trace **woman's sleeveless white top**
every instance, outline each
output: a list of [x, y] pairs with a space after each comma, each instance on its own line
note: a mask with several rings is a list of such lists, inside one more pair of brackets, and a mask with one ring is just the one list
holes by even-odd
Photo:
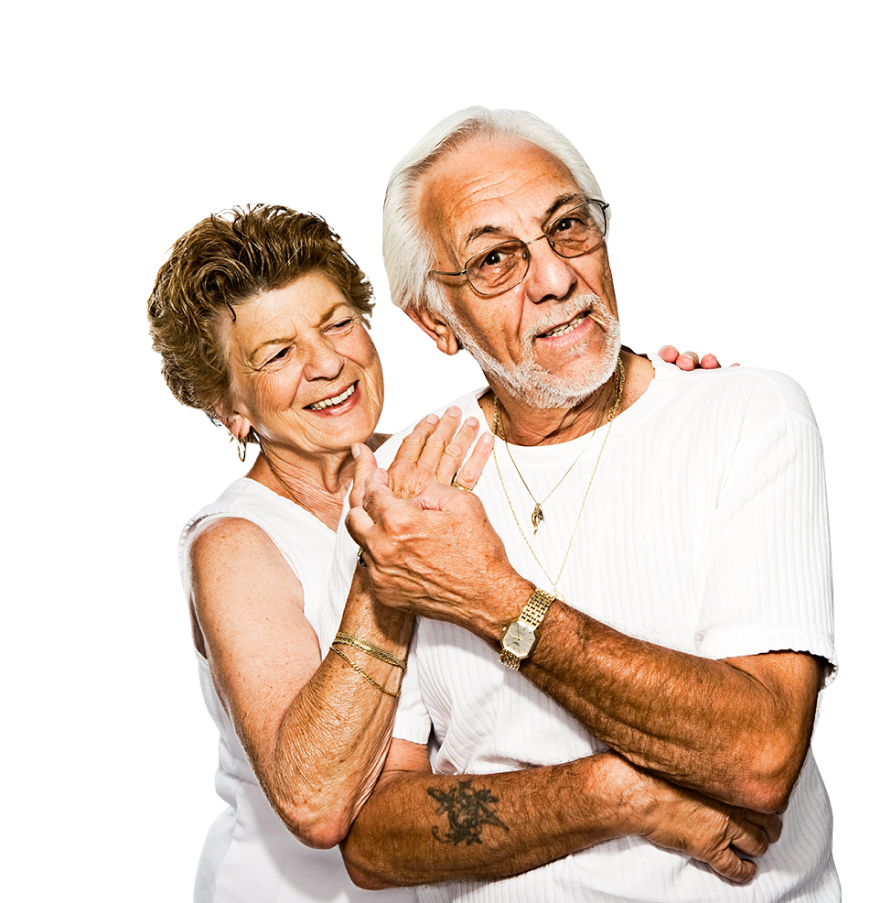
[[[194, 903], [283, 903], [381, 901], [382, 894], [359, 890], [350, 881], [337, 848], [322, 851], [305, 846], [289, 832], [267, 801], [225, 710], [215, 691], [206, 659], [198, 653], [200, 683], [207, 707], [220, 733], [216, 791], [228, 806], [210, 827], [197, 870]], [[203, 509], [187, 523], [181, 535], [179, 552], [181, 573], [186, 595], [190, 593], [190, 548], [200, 522], [225, 517], [243, 518], [257, 524], [270, 536], [295, 572], [303, 587], [305, 615], [315, 631], [319, 633], [319, 609], [325, 600], [335, 534], [311, 513], [247, 477], [231, 484], [215, 502]], [[387, 901], [416, 899], [412, 891], [392, 889], [385, 892]]]

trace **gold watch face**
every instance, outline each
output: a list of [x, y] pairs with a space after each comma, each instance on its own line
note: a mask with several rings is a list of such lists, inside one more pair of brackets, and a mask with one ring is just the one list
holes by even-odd
[[537, 639], [535, 631], [528, 625], [521, 621], [513, 621], [506, 627], [502, 640], [502, 648], [520, 658], [524, 658], [529, 655]]

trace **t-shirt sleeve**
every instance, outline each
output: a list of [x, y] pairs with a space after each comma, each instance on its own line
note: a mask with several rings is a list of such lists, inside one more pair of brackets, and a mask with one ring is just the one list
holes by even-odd
[[[742, 433], [740, 444], [728, 465], [696, 584], [701, 611], [696, 641], [700, 654], [712, 659], [786, 650], [808, 652], [828, 661], [827, 684], [833, 677], [837, 663], [833, 637], [832, 585], [828, 518], [821, 439], [804, 393], [790, 380], [788, 386], [779, 386], [774, 398], [752, 403], [746, 418], [756, 426]], [[783, 401], [777, 412], [776, 396]]]
[[431, 720], [421, 696], [416, 651], [418, 639], [418, 624], [415, 630], [410, 647], [406, 672], [403, 681], [393, 729], [393, 737], [424, 745], [428, 743], [431, 730]]

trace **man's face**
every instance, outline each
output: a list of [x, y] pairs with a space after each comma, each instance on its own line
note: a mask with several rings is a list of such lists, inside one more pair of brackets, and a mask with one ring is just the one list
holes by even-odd
[[[463, 277], [432, 276], [441, 281], [452, 309], [445, 325], [478, 360], [486, 375], [503, 390], [542, 409], [575, 405], [592, 394], [613, 373], [619, 348], [617, 309], [605, 245], [588, 254], [570, 259], [559, 257], [544, 240], [531, 244], [529, 271], [521, 284], [498, 296], [480, 296]], [[530, 243], [563, 212], [585, 201], [567, 168], [557, 158], [535, 145], [520, 139], [482, 138], [466, 143], [442, 159], [425, 178], [420, 197], [420, 217], [435, 246], [435, 270], [460, 271], [470, 257], [507, 239], [518, 238]]]

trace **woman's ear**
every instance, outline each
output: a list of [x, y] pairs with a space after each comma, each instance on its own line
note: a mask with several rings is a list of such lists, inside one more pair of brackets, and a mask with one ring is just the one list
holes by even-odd
[[251, 422], [243, 415], [237, 412], [229, 410], [224, 404], [214, 405], [214, 413], [217, 420], [225, 426], [225, 427], [237, 441], [242, 440], [246, 440], [252, 426]]

